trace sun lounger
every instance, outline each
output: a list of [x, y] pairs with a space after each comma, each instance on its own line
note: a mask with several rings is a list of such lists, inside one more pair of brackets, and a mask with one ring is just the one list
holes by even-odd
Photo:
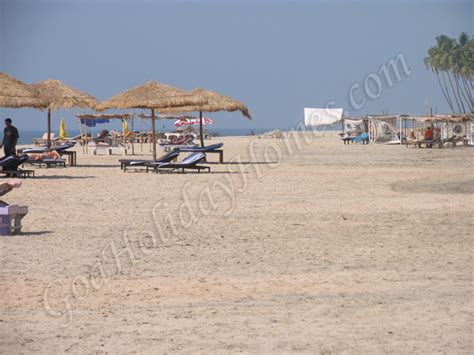
[[184, 145], [191, 144], [194, 140], [195, 139], [193, 135], [183, 135], [185, 136], [178, 137], [173, 139], [160, 142], [161, 147], [162, 146], [173, 145]]
[[[48, 139], [48, 134], [46, 131], [41, 138], [33, 138], [34, 145], [36, 146], [40, 146], [46, 144], [47, 144]], [[51, 143], [56, 142], [58, 142], [60, 138], [59, 137], [55, 137], [55, 133], [51, 133], [50, 136], [50, 141]]]
[[62, 159], [58, 159], [47, 158], [43, 159], [29, 159], [25, 162], [28, 164], [37, 166], [41, 168], [41, 167], [46, 166], [46, 168], [49, 168], [53, 166], [56, 167], [66, 167], [66, 160]]
[[184, 173], [186, 169], [193, 170], [197, 170], [199, 174], [200, 170], [206, 170], [210, 173], [210, 167], [206, 166], [202, 166], [198, 165], [198, 164], [206, 159], [206, 154], [199, 152], [197, 152], [190, 155], [184, 159], [178, 162], [174, 163], [146, 163], [147, 171], [151, 168], [157, 172], [165, 170], [175, 170], [180, 171]]
[[457, 143], [462, 142], [464, 145], [465, 137], [467, 136], [459, 136], [455, 135], [443, 141], [443, 144], [450, 144], [454, 147], [456, 147]]
[[70, 148], [74, 146], [76, 144], [73, 142], [69, 142], [71, 143], [64, 144], [57, 146], [49, 148], [45, 147], [28, 148], [18, 149], [18, 152], [25, 154], [30, 153], [43, 153], [47, 151], [55, 150], [56, 151], [60, 154]]
[[[24, 154], [41, 154], [50, 151], [56, 151], [61, 157], [65, 155], [68, 157], [69, 165], [73, 166], [77, 164], [77, 156], [76, 151], [68, 150], [68, 149], [73, 147], [76, 143], [74, 142], [68, 142], [70, 143], [63, 144], [59, 146], [48, 148], [44, 147], [28, 148], [24, 148], [18, 151]], [[61, 161], [55, 165], [63, 165]], [[49, 165], [54, 165], [54, 163], [50, 163]]]
[[210, 153], [215, 153], [219, 154], [219, 162], [223, 164], [223, 150], [219, 149], [219, 148], [223, 147], [224, 143], [217, 143], [208, 146], [200, 147], [189, 147], [179, 148], [180, 153], [181, 152], [193, 152]]
[[427, 140], [419, 140], [415, 142], [415, 144], [418, 148], [422, 148], [422, 145], [425, 145], [426, 148], [431, 148], [434, 146], [442, 147], [442, 143], [440, 138], [435, 138], [437, 139]]
[[19, 168], [19, 166], [25, 163], [28, 159], [28, 155], [23, 155], [21, 156], [8, 156], [0, 159], [0, 174], [4, 174], [8, 177], [35, 177], [35, 172], [32, 170], [24, 170]]
[[344, 145], [349, 144], [353, 141], [351, 140], [355, 137], [349, 136], [343, 136], [345, 137], [341, 137], [342, 142], [343, 140]]
[[105, 143], [98, 143], [94, 145], [91, 145], [93, 155], [98, 155], [98, 153], [106, 152], [104, 153], [107, 155], [112, 155], [116, 152], [119, 154], [123, 155], [127, 155], [128, 151], [128, 149], [126, 145], [120, 144], [116, 145], [112, 145]]
[[129, 168], [146, 167], [147, 162], [148, 163], [166, 163], [170, 162], [174, 160], [179, 156], [179, 152], [177, 151], [172, 151], [155, 160], [150, 160], [128, 159], [120, 159], [119, 161], [121, 165], [121, 169], [125, 172], [127, 170], [127, 166]]
[[352, 142], [366, 144], [370, 143], [369, 142], [369, 137], [368, 133], [363, 133], [355, 137], [352, 137]]

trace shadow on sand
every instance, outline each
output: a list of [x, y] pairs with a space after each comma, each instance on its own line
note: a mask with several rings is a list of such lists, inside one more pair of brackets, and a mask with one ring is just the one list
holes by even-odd
[[[246, 161], [240, 162], [235, 161], [231, 162], [224, 162], [220, 164], [225, 165], [265, 165], [276, 164], [280, 163], [278, 161], [272, 162], [250, 162]], [[221, 163], [217, 162], [211, 161], [213, 162], [206, 162], [206, 164], [219, 164]]]
[[29, 178], [29, 180], [39, 180], [37, 179], [44, 180], [42, 179], [49, 180], [58, 180], [63, 179], [67, 180], [80, 179], [92, 179], [97, 177], [95, 176], [77, 176], [57, 175], [53, 175], [47, 176], [41, 175], [37, 175], [33, 178]]
[[51, 231], [33, 231], [29, 232], [22, 232], [14, 236], [20, 236], [24, 237], [24, 236], [28, 237], [33, 236], [40, 236], [49, 234], [54, 233]]

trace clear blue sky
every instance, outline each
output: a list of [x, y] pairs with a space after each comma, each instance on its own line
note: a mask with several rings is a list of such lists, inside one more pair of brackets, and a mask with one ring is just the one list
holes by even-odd
[[[425, 99], [441, 113], [448, 110], [433, 74], [424, 69], [423, 59], [439, 34], [457, 37], [462, 30], [473, 34], [473, 1], [444, 0], [420, 1], [132, 1], [93, 1], [0, 0], [0, 69], [28, 83], [51, 78], [57, 79], [87, 92], [101, 100], [152, 79], [184, 89], [204, 87], [239, 99], [248, 105], [255, 117], [251, 123], [235, 112], [209, 115], [218, 121], [216, 128], [289, 128], [302, 117], [303, 107], [324, 107], [331, 100], [355, 117], [388, 109], [392, 113], [424, 113]], [[363, 87], [366, 76], [379, 71], [380, 66], [402, 53], [413, 73], [390, 88], [384, 83], [380, 96], [374, 100], [368, 98], [364, 106], [357, 110], [350, 106], [349, 90], [355, 82]], [[45, 113], [40, 111], [0, 109], [0, 116], [11, 116], [20, 129], [46, 129]], [[69, 124], [77, 127], [74, 117], [75, 110], [61, 110], [58, 115], [66, 117]], [[354, 91], [359, 101], [365, 96], [363, 91]]]

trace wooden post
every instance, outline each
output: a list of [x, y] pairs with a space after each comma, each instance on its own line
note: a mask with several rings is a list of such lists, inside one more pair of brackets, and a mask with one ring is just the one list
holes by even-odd
[[47, 148], [50, 148], [51, 146], [51, 109], [48, 108], [48, 114], [47, 131]]
[[145, 138], [145, 133], [146, 133], [144, 129], [144, 123], [143, 125], [144, 119], [143, 117], [141, 120], [140, 141], [140, 145], [142, 154], [143, 152], [143, 142]]
[[155, 115], [153, 107], [151, 110], [151, 117], [152, 131], [152, 135], [153, 153], [153, 160], [156, 160], [157, 156], [156, 147], [156, 142], [155, 123]]
[[123, 119], [122, 123], [123, 139], [123, 144], [125, 148], [126, 145], [126, 139], [125, 126], [126, 119]]
[[200, 111], [200, 117], [199, 115], [200, 121], [200, 135], [201, 147], [204, 147], [204, 143], [203, 128], [203, 113], [204, 112]]
[[134, 116], [132, 116], [132, 136], [131, 134], [132, 140], [132, 146], [131, 144], [132, 150], [132, 155], [136, 154], [134, 152], [134, 142], [135, 138], [134, 133]]

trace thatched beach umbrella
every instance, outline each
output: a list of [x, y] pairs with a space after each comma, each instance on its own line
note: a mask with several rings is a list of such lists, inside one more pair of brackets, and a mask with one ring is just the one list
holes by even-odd
[[40, 108], [44, 107], [44, 103], [30, 87], [26, 84], [4, 73], [0, 72], [0, 107], [13, 108], [20, 108], [24, 107], [35, 108]]
[[62, 108], [94, 108], [99, 103], [93, 96], [66, 85], [60, 81], [56, 80], [45, 80], [47, 81], [42, 81], [29, 85], [43, 101], [44, 104], [43, 108], [48, 109], [48, 128], [47, 147], [51, 147], [50, 135], [51, 137], [51, 110], [54, 110]]
[[153, 158], [156, 159], [156, 145], [155, 122], [155, 110], [161, 110], [169, 107], [192, 105], [198, 103], [198, 99], [191, 94], [168, 85], [159, 83], [154, 81], [150, 81], [140, 86], [135, 87], [124, 92], [116, 95], [96, 106], [96, 110], [100, 111], [107, 109], [132, 109], [130, 108], [151, 109], [151, 115], [152, 137], [153, 143]]
[[192, 96], [198, 101], [198, 104], [175, 107], [161, 111], [166, 113], [189, 112], [200, 112], [200, 132], [201, 146], [204, 146], [203, 129], [203, 112], [212, 112], [225, 111], [229, 112], [236, 111], [240, 111], [246, 118], [251, 119], [250, 113], [247, 107], [242, 102], [206, 89], [199, 88], [191, 91]]

